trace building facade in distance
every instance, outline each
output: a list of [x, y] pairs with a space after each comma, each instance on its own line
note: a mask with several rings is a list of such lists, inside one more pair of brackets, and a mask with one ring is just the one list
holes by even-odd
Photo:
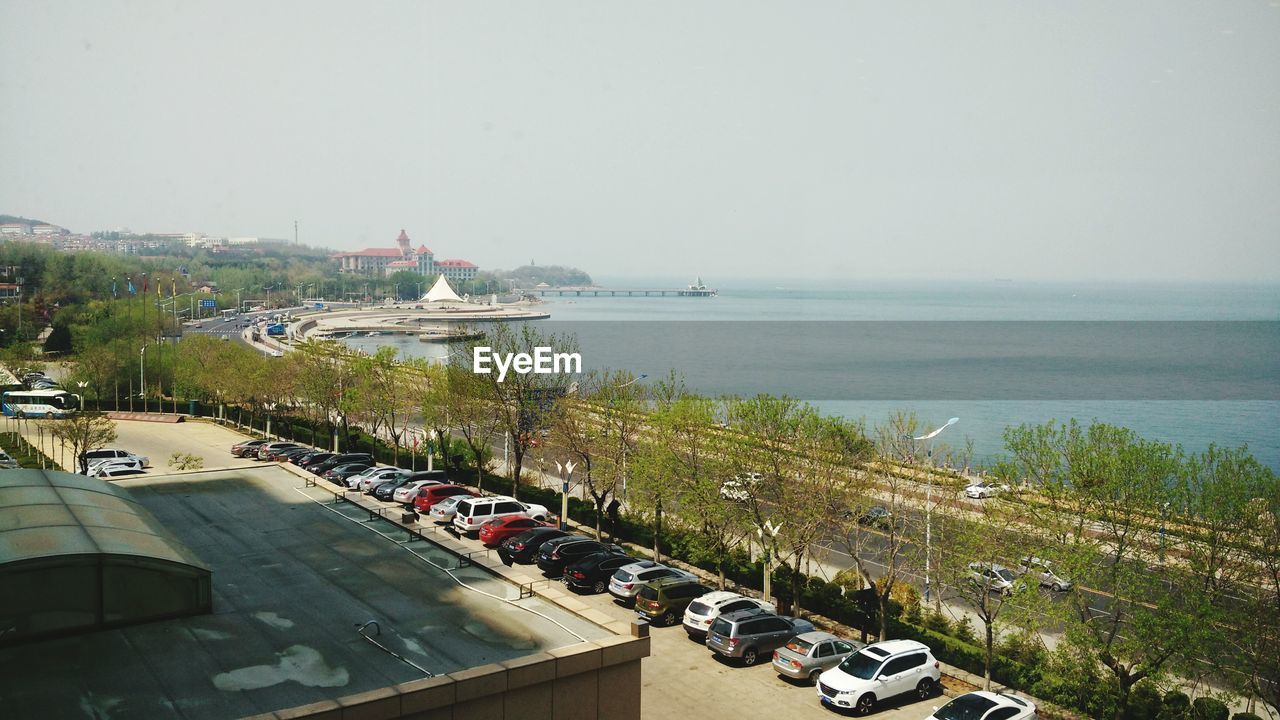
[[478, 267], [465, 260], [448, 260], [436, 261], [433, 252], [423, 244], [414, 249], [411, 244], [411, 240], [403, 228], [396, 240], [396, 247], [386, 248], [367, 248], [359, 251], [339, 253], [331, 257], [339, 262], [339, 272], [379, 276], [385, 277], [400, 271], [413, 272], [428, 277], [443, 274], [450, 280], [462, 280], [474, 278]]

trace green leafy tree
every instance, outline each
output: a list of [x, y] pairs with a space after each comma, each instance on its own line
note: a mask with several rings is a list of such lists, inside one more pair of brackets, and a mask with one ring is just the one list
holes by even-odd
[[40, 421], [45, 431], [56, 441], [70, 448], [73, 455], [76, 459], [81, 473], [88, 474], [88, 461], [86, 455], [88, 451], [113, 443], [117, 437], [117, 430], [114, 422], [100, 412], [85, 411], [77, 413], [65, 419]]

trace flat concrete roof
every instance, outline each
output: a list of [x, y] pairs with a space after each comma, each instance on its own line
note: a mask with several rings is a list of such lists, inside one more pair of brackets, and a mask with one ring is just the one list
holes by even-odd
[[328, 493], [304, 487], [300, 478], [276, 466], [149, 477], [118, 482], [213, 571], [214, 614], [166, 621], [0, 649], [0, 701], [6, 718], [221, 718], [245, 716], [342, 697], [424, 677], [423, 673], [371, 644], [355, 628], [368, 620], [379, 621], [381, 644], [436, 675], [611, 636], [610, 632], [537, 597], [519, 600], [519, 589], [475, 566], [453, 572], [468, 588], [428, 561], [452, 568], [455, 557], [425, 541], [402, 542], [406, 534], [348, 504], [322, 504]]

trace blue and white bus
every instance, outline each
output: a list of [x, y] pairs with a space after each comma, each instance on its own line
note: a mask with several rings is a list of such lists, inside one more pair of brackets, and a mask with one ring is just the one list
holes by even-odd
[[7, 391], [0, 395], [0, 412], [7, 416], [22, 418], [23, 417], [60, 418], [72, 415], [79, 409], [81, 401], [78, 395], [59, 389]]

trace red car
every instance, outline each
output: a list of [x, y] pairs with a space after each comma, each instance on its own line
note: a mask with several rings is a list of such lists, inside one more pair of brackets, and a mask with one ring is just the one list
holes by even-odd
[[530, 518], [516, 515], [496, 518], [481, 526], [478, 537], [485, 546], [496, 546], [509, 537], [516, 535], [533, 528], [550, 526], [551, 524]]
[[422, 487], [413, 501], [414, 509], [420, 513], [428, 513], [432, 506], [445, 498], [457, 495], [468, 495], [479, 498], [479, 494], [464, 486], [445, 484]]

